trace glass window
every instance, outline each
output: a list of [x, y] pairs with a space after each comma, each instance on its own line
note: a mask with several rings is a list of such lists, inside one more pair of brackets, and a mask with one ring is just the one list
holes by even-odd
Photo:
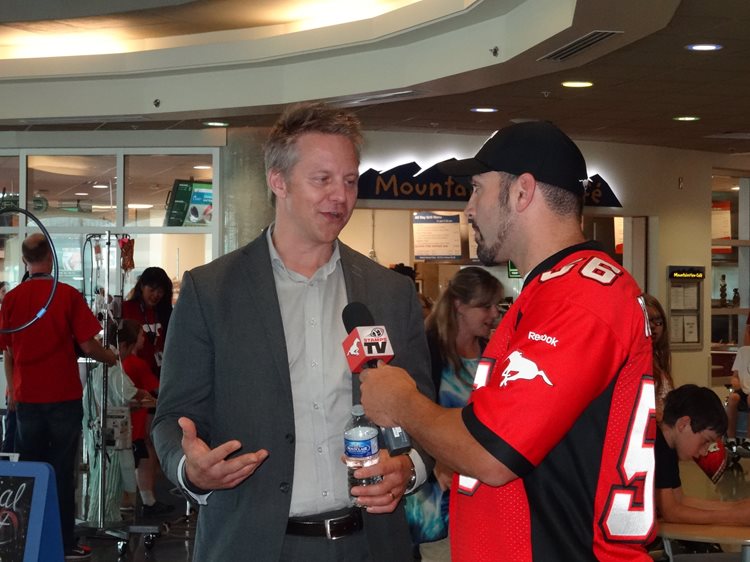
[[125, 222], [126, 226], [206, 226], [211, 223], [213, 206], [212, 179], [213, 175], [211, 154], [197, 154], [193, 155], [129, 155], [125, 157], [125, 181], [124, 186], [126, 215]]
[[110, 226], [115, 224], [117, 195], [116, 190], [116, 157], [112, 155], [91, 156], [81, 155], [56, 156], [51, 155], [29, 155], [28, 163], [27, 209], [44, 221], [45, 226]]
[[[18, 156], [0, 156], [0, 209], [8, 205], [19, 206], [19, 183], [20, 179], [19, 166], [19, 160]], [[17, 213], [4, 213], [0, 215], [0, 226], [18, 226], [19, 222]]]
[[14, 234], [0, 234], [0, 258], [2, 266], [2, 276], [0, 280], [6, 282], [9, 290], [16, 286], [21, 280], [26, 270], [21, 258], [20, 241], [18, 236]]
[[[22, 154], [5, 151], [0, 161], [0, 281], [7, 281], [11, 288], [21, 282], [25, 269], [21, 256], [21, 239], [29, 232], [37, 232], [40, 225], [31, 219], [25, 227], [22, 214], [3, 210], [4, 205], [19, 205], [19, 194], [23, 193], [26, 200], [20, 202], [48, 231], [55, 248], [59, 269], [59, 281], [70, 285], [83, 293], [88, 304], [97, 312], [104, 312], [103, 288], [110, 296], [126, 298], [144, 269], [151, 266], [163, 267], [175, 285], [175, 299], [179, 291], [179, 280], [184, 271], [211, 261], [214, 252], [216, 225], [213, 221], [213, 159], [218, 153], [216, 149], [202, 149], [204, 154], [180, 153], [181, 148], [163, 149], [162, 154], [125, 154], [123, 150], [114, 150], [106, 154], [90, 154], [105, 151], [91, 148], [64, 154], [49, 154], [52, 150], [29, 150], [25, 159]], [[133, 243], [131, 263], [123, 265], [122, 242]], [[26, 186], [20, 185], [22, 163], [27, 167]], [[176, 198], [175, 187], [182, 190]], [[177, 231], [172, 226], [186, 226]]]
[[139, 276], [146, 267], [157, 266], [164, 269], [174, 284], [174, 295], [175, 301], [179, 292], [179, 281], [185, 271], [209, 262], [213, 259], [211, 242], [212, 238], [210, 234], [199, 233], [185, 234], [140, 234], [132, 236], [133, 244], [133, 255], [134, 269], [123, 275], [122, 284], [122, 292], [114, 293], [124, 295], [125, 300], [136, 283]]

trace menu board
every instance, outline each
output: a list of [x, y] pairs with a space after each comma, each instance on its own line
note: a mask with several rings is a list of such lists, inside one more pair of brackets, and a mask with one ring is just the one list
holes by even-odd
[[457, 260], [462, 258], [460, 230], [460, 214], [443, 215], [431, 212], [419, 212], [413, 214], [414, 255], [416, 260]]

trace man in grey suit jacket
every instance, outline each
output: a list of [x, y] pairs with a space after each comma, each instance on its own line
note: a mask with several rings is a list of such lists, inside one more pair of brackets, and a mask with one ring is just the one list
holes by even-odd
[[369, 307], [377, 323], [386, 325], [398, 365], [411, 374], [420, 390], [429, 396], [433, 393], [420, 306], [411, 280], [377, 264], [336, 240], [351, 216], [356, 200], [361, 133], [355, 116], [317, 103], [290, 107], [273, 128], [265, 149], [267, 181], [276, 205], [275, 222], [251, 244], [185, 274], [167, 337], [153, 437], [161, 463], [168, 476], [201, 504], [195, 546], [195, 560], [411, 560], [411, 545], [401, 497], [421, 484], [432, 465], [430, 458], [413, 449], [408, 455], [391, 456], [382, 449], [379, 464], [358, 469], [356, 477], [383, 476], [380, 483], [351, 489], [356, 505], [352, 507], [343, 455], [343, 430], [353, 402], [359, 402], [359, 382], [349, 373], [341, 344], [346, 334], [340, 315], [347, 302], [361, 301]]

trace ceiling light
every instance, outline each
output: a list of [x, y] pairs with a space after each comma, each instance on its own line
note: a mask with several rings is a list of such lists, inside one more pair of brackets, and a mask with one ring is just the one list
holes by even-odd
[[154, 207], [154, 205], [152, 204], [144, 204], [132, 203], [127, 205], [128, 210], [129, 209], [136, 209], [134, 210], [143, 209], [149, 209]]
[[213, 127], [228, 127], [229, 123], [228, 122], [220, 121], [207, 121], [202, 123], [206, 126]]
[[700, 120], [700, 117], [696, 116], [677, 116], [672, 119], [676, 121], [689, 122], [696, 121]]
[[79, 196], [88, 196], [89, 194], [85, 192], [75, 192], [74, 195]]
[[91, 186], [95, 189], [106, 189], [110, 187], [106, 184], [105, 184], [98, 183]]
[[350, 100], [348, 103], [355, 104], [359, 104], [382, 100], [390, 99], [413, 95], [416, 92], [413, 90], [400, 90], [396, 91], [384, 92], [369, 95]]
[[587, 81], [566, 81], [562, 82], [562, 86], [569, 88], [587, 88], [593, 86], [593, 82]]
[[210, 170], [211, 168], [211, 166], [207, 165], [197, 165], [193, 166], [193, 169], [200, 170]]
[[494, 113], [498, 111], [498, 109], [497, 108], [485, 107], [477, 107], [469, 109], [471, 112], [482, 113]]
[[693, 51], [716, 51], [722, 49], [722, 45], [716, 44], [691, 44], [684, 47], [687, 49]]
[[740, 186], [739, 185], [731, 187], [731, 191], [738, 191], [740, 190]]
[[92, 209], [95, 211], [109, 210], [116, 209], [116, 205], [92, 205]]

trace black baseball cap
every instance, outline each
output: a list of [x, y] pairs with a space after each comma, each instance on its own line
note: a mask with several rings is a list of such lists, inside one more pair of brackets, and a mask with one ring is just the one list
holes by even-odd
[[540, 121], [515, 124], [495, 132], [484, 144], [474, 158], [460, 160], [452, 159], [437, 164], [438, 169], [444, 174], [459, 177], [467, 177], [492, 171], [503, 172], [518, 176], [524, 173], [531, 173], [537, 181], [559, 187], [580, 195], [584, 193], [584, 182], [587, 178], [586, 164], [582, 153], [573, 141], [562, 131], [552, 123]]

